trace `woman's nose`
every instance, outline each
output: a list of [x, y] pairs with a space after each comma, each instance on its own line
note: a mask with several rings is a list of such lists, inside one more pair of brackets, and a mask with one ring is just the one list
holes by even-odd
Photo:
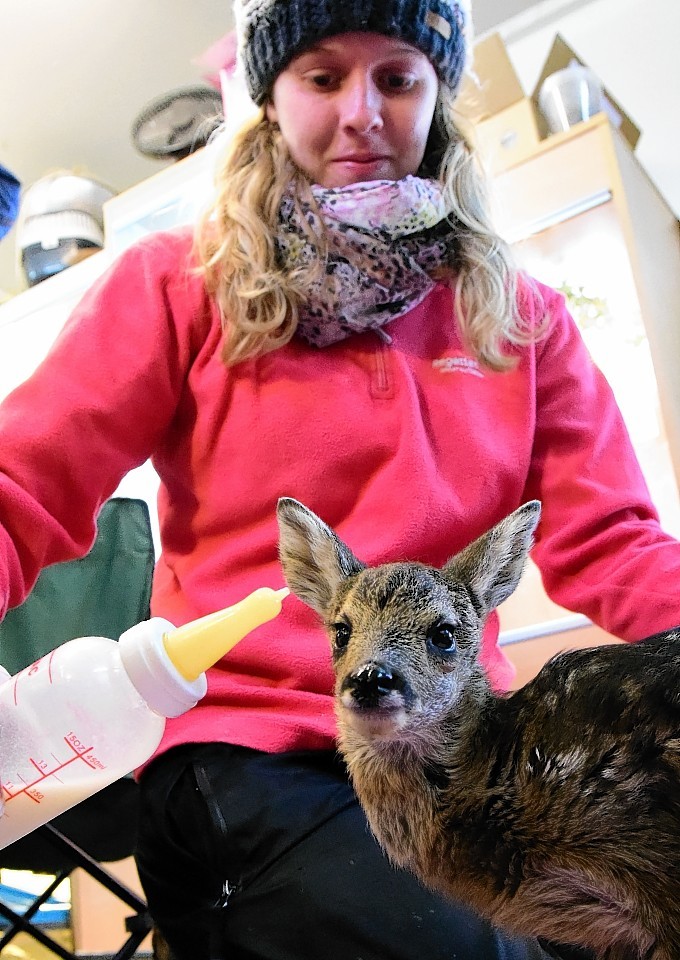
[[383, 97], [376, 83], [370, 77], [360, 76], [348, 80], [342, 91], [340, 110], [340, 119], [343, 126], [361, 134], [380, 128], [383, 124], [382, 110], [383, 106]]

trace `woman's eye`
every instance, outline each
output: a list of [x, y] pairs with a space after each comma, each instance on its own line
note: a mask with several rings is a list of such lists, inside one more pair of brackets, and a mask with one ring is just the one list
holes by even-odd
[[410, 90], [414, 83], [414, 79], [410, 76], [399, 74], [387, 74], [383, 79], [383, 83], [386, 88], [393, 92], [401, 92]]
[[339, 622], [333, 625], [333, 629], [335, 636], [335, 643], [337, 648], [343, 648], [348, 645], [351, 634], [351, 628], [346, 622]]
[[439, 623], [430, 628], [427, 634], [427, 641], [438, 650], [446, 652], [450, 652], [454, 651], [456, 647], [455, 632], [453, 625], [446, 623]]
[[328, 90], [333, 88], [337, 82], [336, 78], [331, 73], [319, 73], [308, 75], [308, 80], [313, 86], [323, 90]]

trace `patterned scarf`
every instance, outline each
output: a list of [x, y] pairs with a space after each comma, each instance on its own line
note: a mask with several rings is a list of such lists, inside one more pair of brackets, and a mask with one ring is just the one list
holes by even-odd
[[[313, 345], [324, 347], [358, 333], [373, 329], [390, 341], [382, 326], [409, 311], [423, 300], [435, 285], [432, 273], [443, 266], [453, 264], [456, 247], [456, 231], [450, 222], [439, 182], [409, 176], [399, 181], [383, 180], [330, 189], [314, 186], [311, 191], [321, 214], [328, 241], [328, 255], [325, 261], [325, 275], [311, 287], [305, 304], [300, 309], [298, 334]], [[303, 227], [299, 210], [314, 234], [321, 233], [320, 218], [308, 203], [296, 203], [291, 195], [282, 202], [277, 247], [282, 265], [294, 268], [315, 262], [319, 256], [317, 248]]]

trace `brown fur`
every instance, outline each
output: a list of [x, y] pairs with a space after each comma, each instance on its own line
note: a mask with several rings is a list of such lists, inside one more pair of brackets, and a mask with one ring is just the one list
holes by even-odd
[[559, 655], [546, 665], [536, 679], [509, 697], [494, 695], [477, 658], [485, 616], [514, 590], [523, 568], [540, 511], [538, 502], [526, 504], [439, 569], [403, 562], [367, 569], [322, 521], [296, 500], [282, 499], [278, 509], [281, 560], [290, 589], [320, 614], [330, 638], [336, 677], [336, 703], [340, 747], [372, 829], [393, 862], [414, 872], [427, 886], [470, 905], [495, 924], [517, 934], [581, 946], [612, 960], [678, 960], [680, 956], [680, 646], [674, 631], [635, 645], [605, 647]]
[[175, 960], [169, 946], [158, 928], [154, 927], [152, 934], [152, 960]]

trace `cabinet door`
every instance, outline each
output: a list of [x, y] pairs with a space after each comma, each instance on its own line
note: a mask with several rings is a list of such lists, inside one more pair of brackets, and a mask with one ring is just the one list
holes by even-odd
[[[609, 200], [514, 244], [519, 263], [539, 280], [563, 292], [593, 358], [610, 383], [625, 420], [653, 498], [666, 530], [680, 536], [680, 501], [661, 411], [656, 377], [627, 248], [614, 201]], [[504, 639], [544, 634], [551, 638], [520, 650], [507, 649], [513, 659], [520, 657], [520, 669], [531, 675], [548, 656], [560, 649], [608, 640], [603, 630], [593, 633], [587, 622], [552, 603], [545, 594], [537, 570], [531, 563], [517, 591], [500, 610]], [[564, 626], [576, 629], [559, 636], [557, 646], [551, 634]]]
[[647, 334], [636, 290], [632, 268], [614, 202], [610, 201], [518, 243], [515, 247], [520, 263], [536, 278], [563, 292], [592, 357], [611, 385], [627, 426], [652, 495], [666, 529], [680, 536], [680, 503], [660, 403], [659, 392]]
[[31, 375], [47, 353], [73, 309], [89, 287], [104, 271], [110, 262], [110, 257], [106, 252], [100, 251], [81, 263], [77, 264], [30, 288], [0, 306], [0, 400]]

